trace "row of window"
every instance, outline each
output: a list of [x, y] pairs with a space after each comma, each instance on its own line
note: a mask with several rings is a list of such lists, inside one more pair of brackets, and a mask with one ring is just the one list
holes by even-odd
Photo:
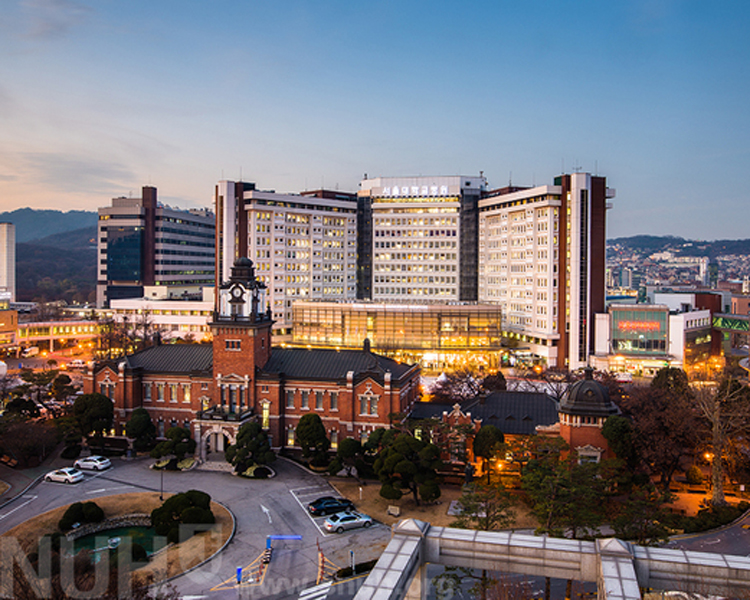
[[[145, 402], [151, 402], [154, 398], [158, 402], [163, 402], [167, 401], [175, 403], [181, 401], [184, 403], [191, 403], [191, 385], [186, 383], [181, 384], [173, 383], [170, 384], [162, 383], [153, 384], [147, 383], [143, 385], [143, 398]], [[179, 388], [182, 388], [182, 393], [180, 398]], [[156, 392], [154, 396], [154, 387]]]

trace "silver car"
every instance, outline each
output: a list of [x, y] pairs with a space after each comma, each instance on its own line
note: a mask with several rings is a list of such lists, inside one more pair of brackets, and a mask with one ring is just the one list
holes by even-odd
[[77, 469], [68, 467], [68, 468], [59, 469], [46, 474], [44, 479], [48, 482], [58, 482], [70, 484], [84, 480], [84, 474]]
[[99, 471], [107, 469], [111, 467], [111, 463], [110, 459], [102, 456], [96, 455], [75, 460], [74, 467], [78, 469], [87, 469]]
[[373, 522], [371, 517], [367, 515], [353, 511], [346, 511], [337, 513], [327, 518], [324, 523], [325, 529], [330, 532], [342, 533], [344, 530], [362, 527], [367, 528], [371, 526]]

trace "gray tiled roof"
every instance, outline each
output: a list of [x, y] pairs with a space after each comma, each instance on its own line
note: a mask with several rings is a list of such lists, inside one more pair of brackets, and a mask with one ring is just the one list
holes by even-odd
[[559, 422], [557, 405], [549, 395], [542, 393], [518, 392], [495, 392], [487, 396], [483, 403], [478, 398], [462, 404], [462, 411], [470, 412], [473, 419], [481, 419], [483, 425], [496, 425], [504, 434], [527, 435], [533, 434], [537, 425], [551, 425]]
[[[551, 425], [559, 421], [556, 402], [549, 395], [542, 393], [520, 392], [494, 392], [485, 398], [483, 402], [478, 398], [472, 399], [461, 403], [461, 412], [470, 413], [473, 420], [481, 420], [481, 425], [493, 425], [499, 428], [504, 434], [519, 435], [529, 435], [534, 433], [537, 425]], [[408, 417], [416, 419], [441, 418], [443, 411], [452, 412], [453, 406], [445, 404], [418, 402]]]
[[273, 348], [270, 359], [262, 369], [263, 373], [276, 374], [284, 373], [287, 378], [302, 378], [328, 380], [344, 379], [349, 371], [353, 371], [355, 375], [367, 372], [372, 372], [383, 374], [387, 371], [391, 371], [394, 381], [398, 380], [411, 369], [413, 365], [401, 364], [394, 360], [363, 350], [340, 350], [293, 348]]
[[127, 368], [136, 369], [141, 369], [146, 372], [185, 374], [196, 372], [211, 372], [213, 360], [213, 347], [209, 344], [167, 344], [154, 346], [128, 356], [124, 360]]

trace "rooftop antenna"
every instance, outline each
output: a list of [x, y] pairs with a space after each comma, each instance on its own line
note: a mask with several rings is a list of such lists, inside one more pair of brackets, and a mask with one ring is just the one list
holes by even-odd
[[512, 171], [510, 171], [509, 174], [509, 187], [512, 187]]

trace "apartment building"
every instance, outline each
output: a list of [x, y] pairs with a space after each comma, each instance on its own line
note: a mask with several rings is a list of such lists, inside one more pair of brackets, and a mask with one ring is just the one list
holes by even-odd
[[216, 187], [215, 198], [218, 222], [217, 251], [221, 273], [217, 283], [228, 279], [236, 258], [247, 257], [253, 261], [257, 276], [267, 287], [267, 298], [274, 322], [274, 332], [279, 340], [291, 335], [292, 319], [292, 303], [296, 300], [344, 301], [356, 299], [357, 255], [357, 199], [355, 194], [328, 190], [318, 190], [294, 194], [283, 194], [255, 189], [255, 184], [244, 182], [220, 181]]
[[157, 188], [144, 185], [140, 198], [113, 198], [111, 206], [98, 209], [98, 262], [97, 307], [107, 307], [110, 300], [144, 297], [144, 286], [173, 286], [188, 287], [200, 294], [200, 287], [214, 285], [215, 265], [215, 216], [207, 209], [182, 210], [165, 206], [157, 201]]
[[14, 223], [4, 222], [0, 224], [0, 292], [6, 292], [10, 294], [10, 302], [16, 302], [16, 268], [15, 227]]
[[478, 202], [487, 187], [486, 178], [480, 177], [456, 176], [432, 177], [382, 177], [364, 180], [360, 183], [359, 200], [359, 298], [382, 302], [448, 302], [477, 300], [477, 248]]
[[606, 179], [585, 173], [573, 173], [555, 178], [554, 184], [525, 189], [511, 188], [489, 192], [479, 203], [479, 272], [479, 302], [501, 304], [504, 330], [509, 338], [515, 339], [520, 350], [544, 359], [549, 366], [565, 366], [574, 369], [585, 366], [594, 349], [594, 315], [605, 310], [605, 256], [607, 199], [614, 197], [614, 190], [606, 188]]

